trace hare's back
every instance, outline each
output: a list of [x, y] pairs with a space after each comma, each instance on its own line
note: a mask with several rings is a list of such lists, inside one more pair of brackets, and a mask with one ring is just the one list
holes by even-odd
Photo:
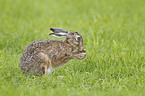
[[[49, 48], [53, 48], [54, 44], [55, 45], [57, 45], [57, 43], [61, 43], [63, 41], [59, 40], [36, 40], [38, 41], [34, 41], [28, 45], [26, 49], [23, 51], [26, 52], [34, 53], [38, 51], [45, 51], [49, 49]], [[55, 43], [56, 43], [56, 44], [55, 44]]]
[[38, 52], [43, 52], [47, 51], [47, 50], [52, 48], [55, 42], [57, 43], [62, 41], [60, 40], [36, 40], [38, 41], [34, 41], [27, 46], [22, 55], [22, 58], [20, 59], [27, 59], [25, 58], [29, 59], [27, 58], [31, 59], [34, 55], [40, 53]]

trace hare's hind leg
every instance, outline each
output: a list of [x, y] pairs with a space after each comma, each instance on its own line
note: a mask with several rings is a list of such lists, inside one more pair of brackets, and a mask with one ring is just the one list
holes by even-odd
[[41, 52], [38, 54], [40, 59], [44, 62], [46, 63], [42, 63], [41, 66], [42, 67], [44, 68], [45, 72], [44, 73], [45, 75], [49, 75], [50, 74], [52, 70], [52, 66], [51, 62], [49, 58], [45, 53]]

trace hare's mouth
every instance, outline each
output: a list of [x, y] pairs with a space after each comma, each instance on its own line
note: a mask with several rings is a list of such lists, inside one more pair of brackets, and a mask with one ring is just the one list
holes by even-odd
[[86, 53], [86, 49], [82, 49], [84, 50], [80, 51], [80, 53]]

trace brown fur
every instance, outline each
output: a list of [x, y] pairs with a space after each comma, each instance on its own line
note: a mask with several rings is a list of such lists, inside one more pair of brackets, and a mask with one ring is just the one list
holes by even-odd
[[[55, 68], [63, 65], [67, 63], [69, 60], [74, 59], [81, 59], [85, 58], [86, 54], [85, 48], [84, 50], [83, 47], [83, 41], [82, 43], [81, 41], [82, 45], [79, 45], [80, 41], [79, 43], [74, 40], [74, 38], [69, 39], [67, 38], [64, 40], [43, 40], [35, 41], [28, 45], [26, 49], [24, 51], [21, 58], [20, 62], [20, 66], [21, 70], [25, 73], [40, 74], [40, 75], [43, 74], [49, 75], [52, 68]], [[85, 52], [80, 52], [83, 51]]]

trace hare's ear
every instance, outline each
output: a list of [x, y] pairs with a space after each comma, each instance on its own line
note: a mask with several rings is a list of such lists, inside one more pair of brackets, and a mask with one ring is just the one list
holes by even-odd
[[61, 33], [59, 32], [64, 33], [68, 33], [68, 31], [60, 28], [51, 28], [49, 29], [55, 33]]
[[69, 35], [66, 33], [58, 32], [60, 33], [50, 33], [49, 36], [62, 37], [67, 37]]

